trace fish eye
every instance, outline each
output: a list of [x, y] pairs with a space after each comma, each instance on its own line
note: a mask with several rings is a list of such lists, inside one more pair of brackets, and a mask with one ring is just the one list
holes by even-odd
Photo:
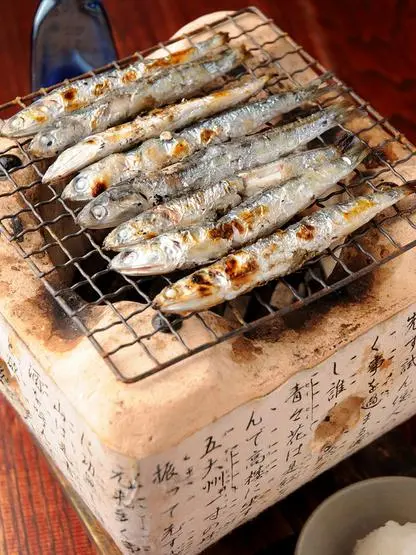
[[79, 177], [75, 179], [74, 183], [74, 187], [75, 191], [79, 192], [83, 192], [87, 187], [87, 185], [88, 183], [86, 178], [84, 177]]
[[342, 160], [345, 162], [349, 165], [352, 165], [352, 163], [351, 159], [346, 156], [344, 156], [343, 155]]
[[119, 240], [123, 241], [124, 240], [128, 239], [129, 235], [129, 231], [127, 228], [123, 228], [118, 231], [118, 236]]
[[171, 287], [167, 289], [164, 294], [165, 298], [170, 299], [174, 299], [177, 295], [177, 291], [172, 287]]
[[51, 147], [53, 144], [53, 139], [52, 135], [44, 135], [40, 137], [40, 142], [43, 147]]
[[98, 220], [102, 220], [108, 213], [107, 209], [105, 208], [101, 205], [98, 205], [91, 208], [91, 212], [94, 218]]

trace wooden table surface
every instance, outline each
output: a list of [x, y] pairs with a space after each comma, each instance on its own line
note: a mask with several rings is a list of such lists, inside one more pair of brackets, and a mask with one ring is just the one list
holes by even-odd
[[[416, 4], [410, 0], [351, 0], [347, 3], [328, 0], [258, 0], [256, 5], [324, 64], [355, 89], [412, 140], [416, 142], [416, 110], [415, 103], [416, 65], [416, 36], [415, 32]], [[41, 454], [34, 445], [28, 433], [5, 401], [0, 400], [0, 418], [2, 425], [0, 444], [0, 555], [93, 555], [95, 551], [74, 511], [67, 502]], [[279, 549], [279, 555], [292, 554], [296, 535], [314, 506], [336, 489], [368, 475], [401, 474], [416, 475], [416, 458], [414, 421], [409, 422], [320, 477], [226, 538], [206, 552], [212, 555], [270, 555]], [[174, 0], [107, 0], [105, 4], [111, 21], [117, 48], [121, 57], [170, 37], [176, 30], [191, 20], [211, 11], [244, 7], [239, 1], [229, 0], [226, 5], [220, 0]], [[29, 91], [30, 34], [33, 15], [37, 4], [34, 0], [1, 3], [0, 70], [1, 74], [0, 103]]]

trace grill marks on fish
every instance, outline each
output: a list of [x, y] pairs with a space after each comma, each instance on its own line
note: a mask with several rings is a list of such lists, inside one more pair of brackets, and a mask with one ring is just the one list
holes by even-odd
[[215, 305], [234, 298], [268, 281], [288, 274], [302, 267], [305, 263], [326, 250], [335, 241], [345, 237], [369, 221], [378, 214], [406, 196], [415, 192], [415, 186], [413, 182], [407, 186], [382, 188], [377, 192], [356, 198], [345, 203], [324, 208], [294, 224], [284, 231], [278, 231], [230, 255], [207, 267], [197, 271], [167, 287], [154, 299], [153, 307], [167, 313], [172, 312], [176, 313], [205, 310]]
[[[158, 140], [152, 140], [152, 147], [149, 152], [146, 144], [137, 150], [137, 158], [136, 171], [151, 171], [159, 168], [163, 165], [171, 164], [183, 159], [183, 154], [188, 156], [212, 143], [219, 143], [246, 135], [252, 134], [278, 115], [291, 109], [308, 100], [312, 100], [328, 90], [327, 88], [319, 89], [320, 81], [315, 81], [304, 89], [280, 93], [265, 99], [238, 107], [213, 117], [206, 121], [192, 126], [179, 134], [170, 141]], [[187, 147], [186, 152], [176, 148], [177, 143], [186, 141]], [[132, 165], [129, 165], [129, 178], [132, 171]], [[130, 158], [133, 154], [127, 154]]]
[[173, 156], [178, 159], [180, 159], [184, 158], [189, 155], [190, 151], [190, 148], [188, 143], [184, 140], [178, 139], [180, 140], [177, 140], [173, 150]]
[[220, 182], [205, 189], [196, 191], [186, 196], [175, 198], [162, 205], [157, 206], [144, 212], [128, 222], [122, 224], [109, 234], [104, 243], [104, 247], [108, 249], [120, 250], [126, 247], [135, 245], [141, 241], [159, 235], [172, 229], [182, 229], [204, 221], [217, 218], [225, 213], [231, 208], [241, 202], [241, 194], [244, 189], [244, 180], [236, 179]]
[[[195, 155], [188, 164], [183, 164], [176, 167], [172, 166], [150, 176], [152, 187], [157, 194], [167, 198], [175, 194], [179, 194], [187, 189], [204, 187], [226, 177], [254, 167], [258, 165], [265, 164], [282, 156], [313, 139], [325, 131], [336, 125], [336, 117], [341, 121], [345, 119], [346, 115], [342, 106], [332, 106], [310, 116], [301, 119], [295, 123], [279, 126], [263, 133], [222, 144], [211, 145], [205, 150]], [[141, 178], [132, 181], [132, 186], [141, 188]]]
[[300, 239], [308, 240], [312, 240], [314, 238], [315, 234], [315, 227], [309, 224], [304, 224], [300, 226], [299, 231], [297, 231], [296, 236]]
[[[252, 134], [278, 115], [295, 107], [301, 102], [314, 99], [328, 88], [318, 88], [322, 81], [318, 80], [313, 82], [304, 89], [275, 94], [266, 99], [236, 107], [185, 129], [175, 136], [170, 135], [166, 137], [162, 134], [159, 139], [150, 139], [134, 150], [126, 153], [124, 168], [120, 170], [120, 164], [117, 165], [117, 171], [112, 171], [112, 184], [115, 185], [138, 174], [143, 171], [147, 172], [157, 170], [165, 166], [178, 162], [213, 143], [221, 143], [234, 138]], [[87, 178], [93, 181], [100, 178], [100, 172], [111, 168], [113, 160], [108, 157], [100, 165], [86, 169], [88, 174]], [[102, 140], [109, 143], [106, 148], [106, 152], [114, 150], [111, 144], [111, 132], [102, 134]], [[228, 89], [220, 94], [235, 96], [238, 89]], [[72, 169], [74, 157], [68, 151], [64, 156], [69, 159]], [[62, 165], [62, 159], [58, 159], [54, 166]], [[171, 124], [167, 127], [172, 130], [175, 126]], [[105, 151], [100, 151], [99, 156], [103, 156]], [[119, 148], [123, 141], [118, 141]], [[80, 172], [83, 177], [87, 173]], [[80, 150], [81, 144], [75, 149]]]
[[[112, 266], [122, 272], [126, 271], [131, 275], [149, 275], [152, 271], [152, 261], [160, 258], [154, 266], [155, 273], [161, 273], [183, 268], [187, 268], [202, 264], [226, 254], [231, 250], [252, 242], [270, 233], [287, 222], [290, 218], [313, 202], [316, 197], [326, 191], [333, 183], [349, 174], [354, 167], [365, 157], [367, 150], [359, 140], [354, 140], [347, 148], [338, 151], [338, 158], [330, 159], [315, 170], [311, 170], [298, 177], [264, 191], [246, 200], [228, 213], [215, 223], [207, 222], [183, 231], [174, 231], [160, 235], [148, 243], [133, 247], [135, 254], [133, 266], [124, 268], [122, 256], [112, 260]], [[313, 230], [306, 225], [298, 230], [300, 236], [310, 240], [314, 237]], [[167, 250], [173, 240], [177, 246], [172, 256]]]
[[249, 256], [242, 260], [235, 256], [231, 255], [225, 260], [225, 273], [234, 287], [238, 288], [249, 282], [252, 277], [260, 268], [260, 267], [254, 256]]
[[108, 188], [108, 185], [106, 181], [102, 180], [101, 181], [97, 181], [94, 186], [93, 192], [93, 196], [96, 197], [103, 192]]
[[195, 61], [205, 56], [212, 50], [223, 47], [229, 38], [225, 33], [219, 33], [193, 46], [159, 59], [153, 60], [140, 60], [123, 69], [115, 69], [97, 75], [89, 79], [78, 80], [58, 88], [41, 98], [6, 121], [1, 131], [3, 135], [14, 137], [31, 135], [41, 130], [46, 124], [50, 125], [58, 119], [90, 105], [98, 99], [119, 93], [146, 76], [168, 70], [178, 65]]
[[347, 220], [352, 220], [368, 210], [374, 206], [374, 202], [367, 198], [361, 197], [363, 198], [359, 198], [349, 211], [343, 213], [343, 217]]
[[[97, 160], [101, 161], [81, 172], [80, 176], [85, 177], [92, 182], [101, 177], [101, 172], [111, 173], [113, 185], [138, 173], [137, 165], [144, 152], [153, 146], [154, 154], [148, 153], [151, 159], [158, 156], [158, 142], [145, 144], [140, 150], [117, 156], [117, 170], [113, 170], [113, 162], [115, 158], [109, 155], [132, 146], [143, 140], [156, 136], [164, 131], [191, 124], [198, 119], [207, 117], [247, 100], [262, 89], [268, 80], [268, 75], [257, 79], [253, 79], [239, 83], [234, 87], [227, 90], [225, 95], [211, 94], [153, 111], [147, 115], [138, 117], [131, 122], [108, 129], [92, 137], [88, 137], [73, 147], [63, 152], [45, 174], [43, 181], [48, 181], [64, 177]], [[124, 167], [119, 163], [124, 159]], [[130, 172], [134, 166], [134, 173]]]
[[132, 68], [131, 68], [127, 70], [122, 77], [122, 82], [125, 84], [129, 84], [136, 81], [138, 78], [138, 73]]
[[[246, 197], [252, 196], [258, 193], [301, 174], [320, 168], [320, 172], [325, 164], [330, 164], [339, 158], [342, 152], [338, 146], [333, 145], [292, 154], [273, 162], [240, 173], [238, 178], [243, 184], [242, 194]], [[79, 216], [80, 224], [86, 227], [113, 227], [127, 220], [133, 215], [140, 214], [138, 206], [136, 214], [132, 214], [131, 207], [127, 212], [125, 203], [119, 203], [117, 195], [112, 195], [111, 191], [119, 191], [129, 195], [141, 189], [133, 187], [131, 183], [126, 183], [110, 189], [89, 203], [81, 212]], [[95, 220], [92, 209], [101, 205], [105, 206], [107, 211], [106, 217], [99, 220]], [[149, 200], [156, 204], [163, 202], [164, 198], [153, 193], [151, 183], [146, 187], [151, 194]], [[114, 157], [113, 166], [115, 172], [118, 167]], [[107, 180], [108, 173], [103, 174]], [[237, 231], [239, 223], [235, 222]]]
[[[144, 110], [148, 110], [154, 107], [175, 102], [183, 98], [188, 98], [195, 95], [205, 86], [211, 83], [217, 78], [227, 73], [236, 67], [244, 60], [245, 52], [242, 48], [236, 49], [227, 48], [222, 53], [208, 56], [199, 61], [170, 68], [160, 72], [150, 78], [142, 80], [111, 95], [107, 95], [95, 104], [65, 117], [59, 120], [44, 132], [40, 131], [33, 140], [30, 146], [31, 155], [48, 157], [53, 156], [91, 134], [101, 131], [127, 120]], [[43, 139], [46, 134], [53, 137], [53, 144], [46, 144]]]

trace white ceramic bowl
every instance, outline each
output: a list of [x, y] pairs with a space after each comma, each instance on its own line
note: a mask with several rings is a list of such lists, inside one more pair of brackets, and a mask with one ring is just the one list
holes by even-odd
[[337, 492], [322, 503], [312, 514], [306, 523], [302, 531], [297, 544], [295, 555], [352, 555], [357, 540], [361, 539], [373, 530], [383, 525], [390, 520], [403, 524], [407, 522], [416, 522], [416, 478], [393, 476], [371, 479], [358, 482]]

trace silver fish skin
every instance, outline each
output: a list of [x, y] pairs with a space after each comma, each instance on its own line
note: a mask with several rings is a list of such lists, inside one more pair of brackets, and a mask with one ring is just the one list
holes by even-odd
[[83, 108], [131, 85], [140, 79], [158, 71], [181, 64], [194, 61], [204, 56], [210, 51], [223, 45], [227, 42], [227, 34], [219, 33], [212, 37], [195, 45], [162, 58], [142, 60], [136, 62], [121, 70], [116, 69], [102, 73], [91, 78], [84, 78], [59, 87], [22, 110], [7, 120], [0, 134], [11, 137], [21, 137], [35, 134], [61, 117]]
[[[164, 133], [158, 138], [149, 139], [134, 150], [105, 157], [116, 149], [124, 150], [124, 141], [115, 141], [110, 130], [95, 136], [96, 145], [91, 145], [91, 141], [86, 140], [64, 152], [47, 173], [48, 178], [50, 173], [56, 174], [56, 167], [65, 165], [66, 171], [80, 165], [79, 160], [92, 160], [90, 153], [95, 152], [93, 160], [100, 156], [102, 160], [88, 167], [75, 178], [76, 182], [81, 181], [93, 191], [98, 184], [105, 181], [109, 187], [133, 178], [141, 172], [152, 172], [180, 161], [205, 148], [209, 145], [252, 134], [278, 115], [289, 111], [305, 102], [314, 100], [319, 96], [332, 90], [332, 87], [318, 88], [322, 83], [322, 79], [317, 79], [304, 88], [272, 95], [269, 98], [236, 107], [190, 126], [174, 136], [170, 133]], [[173, 118], [169, 117], [169, 124], [165, 129], [173, 130], [176, 126], [171, 123]], [[182, 121], [180, 126], [182, 127], [188, 123]], [[138, 134], [143, 138], [143, 131]], [[64, 175], [61, 170], [60, 176]]]
[[276, 278], [287, 275], [300, 268], [308, 261], [323, 252], [335, 242], [345, 237], [368, 222], [381, 212], [415, 191], [414, 184], [410, 186], [387, 188], [368, 195], [358, 197], [345, 203], [331, 206], [317, 211], [312, 215], [291, 226], [285, 231], [278, 231], [273, 234], [229, 255], [210, 266], [201, 269], [165, 288], [154, 300], [153, 307], [167, 313], [179, 313], [204, 310], [245, 293], [256, 287]]
[[116, 187], [105, 191], [105, 195], [100, 195], [100, 202], [94, 202], [89, 205], [87, 211], [85, 206], [82, 211], [78, 214], [77, 223], [83, 228], [91, 228], [92, 221], [96, 224], [94, 228], [98, 229], [108, 227], [107, 225], [99, 225], [101, 221], [107, 221], [111, 212], [111, 207], [117, 206], [127, 219], [131, 218], [153, 206], [138, 190], [134, 190], [130, 188], [120, 187]]
[[108, 250], [120, 250], [156, 236], [173, 229], [183, 229], [199, 222], [217, 218], [242, 201], [240, 194], [244, 191], [244, 181], [240, 178], [236, 178], [219, 182], [204, 189], [198, 190], [185, 196], [172, 199], [162, 204], [147, 210], [138, 216], [119, 226], [108, 235], [103, 244], [104, 248]]
[[[265, 132], [235, 140], [228, 143], [211, 145], [205, 150], [195, 154], [189, 159], [148, 174], [143, 174], [126, 183], [137, 189], [151, 201], [152, 197], [157, 200], [153, 203], [158, 204], [162, 200], [184, 193], [191, 189], [202, 188], [245, 170], [273, 161], [305, 144], [349, 117], [349, 112], [345, 112], [345, 106], [340, 104], [331, 106], [295, 122], [273, 128]], [[63, 196], [69, 200], [83, 202], [91, 199], [90, 190], [75, 190], [72, 186], [64, 189]], [[127, 186], [124, 183], [116, 186]]]
[[[326, 162], [330, 162], [339, 155], [339, 150], [336, 146], [332, 146], [292, 154], [263, 166], [237, 174], [244, 180], [244, 196], [251, 196], [267, 188], [301, 174]], [[98, 229], [114, 227], [126, 221], [142, 212], [141, 204], [136, 200], [146, 198], [140, 192], [140, 188], [136, 188], [128, 182], [106, 190], [86, 205], [78, 215], [78, 224], [85, 228]], [[148, 201], [149, 206], [160, 204], [153, 194]], [[131, 198], [130, 204], [124, 199]], [[119, 202], [119, 197], [123, 197], [123, 202]]]
[[183, 98], [188, 98], [198, 93], [204, 87], [220, 76], [224, 75], [236, 67], [243, 61], [246, 51], [242, 47], [238, 49], [228, 49], [217, 55], [213, 55], [202, 60], [164, 70], [151, 77], [144, 79], [124, 90], [116, 93], [110, 97], [84, 109], [59, 119], [51, 126], [35, 135], [29, 147], [31, 155], [35, 157], [52, 157], [86, 137], [123, 122], [142, 111], [178, 101]]
[[334, 105], [292, 123], [275, 127], [265, 132], [235, 140], [224, 144], [212, 145], [205, 150], [196, 154], [188, 161], [178, 163], [156, 172], [151, 173], [130, 182], [136, 186], [150, 199], [152, 195], [164, 198], [169, 198], [195, 188], [202, 188], [234, 174], [262, 165], [277, 159], [305, 144], [323, 133], [348, 117], [344, 106]]
[[223, 256], [232, 250], [254, 241], [270, 233], [287, 222], [292, 217], [309, 205], [335, 182], [349, 174], [368, 152], [358, 138], [344, 154], [332, 162], [263, 192], [246, 200], [216, 222], [211, 222], [186, 229], [163, 234], [125, 250], [114, 258], [110, 264], [112, 268], [129, 275], [150, 275], [154, 273], [168, 273], [175, 270], [193, 267]]
[[243, 197], [249, 197], [277, 184], [308, 171], [330, 163], [341, 155], [340, 150], [336, 145], [298, 153], [241, 174], [181, 197], [175, 198], [142, 213], [130, 220], [121, 224], [106, 237], [104, 244], [105, 249], [118, 251], [159, 235], [173, 229], [180, 230], [213, 219], [217, 220], [220, 215], [241, 202]]
[[[199, 119], [204, 118], [247, 100], [253, 95], [258, 93], [268, 81], [269, 75], [256, 79], [244, 80], [232, 88], [216, 91], [203, 97], [196, 98], [163, 108], [155, 110], [144, 116], [138, 116], [133, 121], [122, 124], [86, 138], [64, 151], [48, 169], [43, 178], [44, 182], [60, 179], [74, 173], [87, 165], [92, 164], [77, 176], [74, 182], [82, 181], [93, 190], [97, 183], [107, 180], [110, 186], [114, 175], [122, 175], [126, 161], [124, 154], [118, 154], [119, 150], [124, 150], [144, 140], [158, 135], [165, 131], [173, 130], [190, 124]], [[129, 157], [127, 162], [134, 161]]]

